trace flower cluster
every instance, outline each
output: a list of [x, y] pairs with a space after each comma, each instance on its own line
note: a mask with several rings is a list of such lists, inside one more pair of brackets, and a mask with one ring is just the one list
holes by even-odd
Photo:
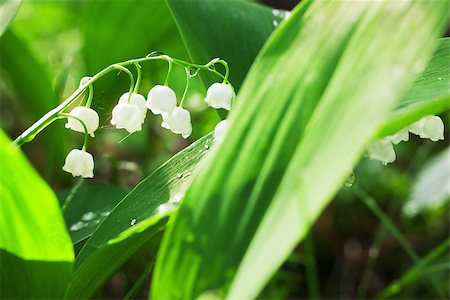
[[[162, 127], [168, 129], [174, 133], [179, 134], [186, 139], [191, 135], [192, 131], [191, 117], [189, 111], [182, 107], [182, 102], [177, 107], [177, 100], [175, 92], [169, 87], [164, 85], [156, 85], [149, 92], [147, 98], [135, 92], [132, 93], [128, 92], [122, 95], [113, 109], [110, 123], [118, 129], [124, 129], [131, 134], [142, 130], [142, 126], [146, 118], [148, 108], [153, 114], [162, 116]], [[99, 116], [93, 109], [83, 106], [77, 106], [69, 114], [66, 127], [75, 131], [82, 132], [94, 137], [94, 132], [99, 128]], [[84, 146], [82, 150], [74, 149], [68, 155], [63, 170], [68, 172], [75, 176], [81, 176], [85, 178], [93, 177], [94, 162], [91, 154], [85, 151]], [[230, 110], [236, 96], [231, 85], [223, 83], [214, 83], [208, 88], [205, 102], [210, 106], [217, 109], [220, 108]], [[228, 121], [222, 121], [216, 127], [214, 135], [216, 140], [222, 140], [228, 126]]]
[[391, 163], [397, 158], [393, 146], [403, 141], [409, 141], [409, 133], [417, 135], [421, 138], [427, 138], [433, 141], [444, 140], [444, 125], [442, 119], [437, 116], [426, 116], [418, 121], [394, 134], [394, 135], [385, 137], [377, 140], [368, 145], [367, 150], [369, 158], [380, 161], [384, 164]]

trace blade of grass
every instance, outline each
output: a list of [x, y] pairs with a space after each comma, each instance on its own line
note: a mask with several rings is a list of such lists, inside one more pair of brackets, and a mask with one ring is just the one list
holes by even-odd
[[306, 237], [304, 243], [305, 251], [305, 261], [306, 273], [308, 289], [308, 299], [321, 299], [320, 294], [319, 281], [316, 264], [315, 251], [313, 236], [312, 230]]
[[[363, 190], [362, 188], [355, 186], [352, 190], [356, 196], [362, 200], [369, 208], [380, 221], [383, 225], [395, 238], [399, 243], [410, 258], [416, 265], [420, 263], [420, 257], [414, 250], [401, 232], [394, 224], [378, 205], [375, 199], [374, 199]], [[427, 276], [427, 278], [440, 297], [440, 298], [444, 298], [444, 293], [439, 285], [437, 284], [432, 276]], [[424, 274], [427, 273], [427, 269], [423, 267], [422, 271]]]
[[[450, 246], [450, 239], [447, 239], [439, 245], [433, 249], [430, 253], [423, 258], [416, 264], [411, 267], [401, 278], [392, 283], [379, 294], [376, 298], [380, 298], [383, 299], [394, 296], [400, 292], [406, 286], [414, 282], [415, 280], [424, 275], [423, 268], [428, 266], [434, 261], [446, 253], [448, 258], [448, 250]], [[448, 268], [448, 261], [447, 263], [446, 263]], [[427, 270], [430, 270], [429, 266]]]

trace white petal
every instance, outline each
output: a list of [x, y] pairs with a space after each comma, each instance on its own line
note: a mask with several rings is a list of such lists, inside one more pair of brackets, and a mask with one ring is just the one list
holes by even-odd
[[422, 138], [428, 138], [433, 141], [444, 140], [444, 126], [443, 122], [441, 118], [437, 116], [427, 116], [414, 123], [409, 127], [409, 131], [414, 134], [418, 135]]
[[117, 126], [115, 127], [119, 129], [124, 128], [130, 133], [134, 133], [134, 132], [142, 130], [142, 115], [141, 111], [137, 105], [131, 104], [127, 102], [123, 103], [123, 102], [118, 104], [113, 108], [112, 115], [111, 124]]
[[176, 106], [172, 113], [168, 115], [163, 114], [163, 121], [161, 126], [165, 128], [170, 129], [173, 133], [180, 134], [185, 139], [191, 135], [192, 131], [191, 119], [189, 111], [185, 109]]
[[[89, 134], [93, 137], [95, 136], [94, 133], [98, 128], [99, 124], [99, 117], [96, 111], [90, 108], [85, 107], [81, 106], [76, 106], [70, 113], [70, 115], [74, 116], [82, 120], [86, 126]], [[77, 120], [69, 117], [65, 126], [65, 127], [73, 130], [79, 132], [84, 132], [84, 128], [82, 124]]]
[[227, 120], [222, 120], [215, 126], [214, 133], [214, 140], [219, 142], [224, 140], [225, 136], [228, 131], [229, 127], [229, 121]]
[[146, 104], [149, 109], [155, 114], [171, 114], [176, 106], [176, 95], [174, 91], [169, 87], [160, 85], [156, 85], [149, 91]]
[[394, 144], [398, 144], [402, 141], [408, 141], [409, 139], [409, 133], [407, 128], [404, 128], [395, 134], [390, 136], [385, 137]]
[[[143, 123], [146, 117], [147, 110], [146, 101], [145, 97], [141, 95], [136, 93], [132, 93], [130, 99], [130, 103], [135, 105], [140, 109], [142, 116], [141, 122]], [[122, 95], [119, 99], [118, 103], [128, 103], [128, 97], [129, 93], [127, 92]]]
[[375, 141], [368, 145], [367, 150], [369, 158], [374, 160], [378, 160], [382, 162], [384, 164], [391, 163], [396, 160], [396, 156], [392, 143], [387, 139], [380, 139]]
[[89, 153], [78, 149], [74, 149], [69, 152], [66, 158], [65, 163], [62, 169], [67, 172], [71, 173], [74, 177], [77, 176], [81, 176], [84, 178], [92, 178], [93, 176], [94, 163], [93, 156]]
[[236, 96], [231, 85], [220, 83], [214, 83], [208, 88], [207, 93], [205, 100], [208, 104], [210, 106], [217, 109], [222, 108], [228, 110], [230, 110], [232, 102]]

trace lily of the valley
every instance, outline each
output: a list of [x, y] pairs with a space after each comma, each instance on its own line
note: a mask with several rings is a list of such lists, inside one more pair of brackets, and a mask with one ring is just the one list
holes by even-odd
[[209, 106], [218, 109], [222, 108], [227, 110], [231, 110], [231, 105], [234, 100], [236, 96], [234, 91], [231, 85], [220, 83], [214, 83], [208, 88], [206, 97], [205, 98], [205, 102], [207, 102]]
[[69, 152], [66, 158], [65, 163], [62, 169], [67, 172], [71, 173], [74, 177], [76, 176], [80, 176], [84, 178], [92, 178], [93, 176], [94, 163], [93, 156], [89, 153], [78, 149], [74, 149]]
[[[95, 136], [94, 133], [99, 126], [99, 117], [96, 111], [90, 108], [85, 107], [81, 106], [76, 106], [70, 113], [70, 115], [75, 117], [83, 121], [87, 129], [89, 135], [93, 137]], [[79, 132], [85, 132], [83, 125], [80, 121], [74, 118], [69, 118], [65, 126], [67, 128]]]
[[[136, 93], [132, 93], [130, 97], [130, 103], [135, 105], [140, 109], [141, 113], [141, 123], [144, 123], [146, 117], [147, 111], [146, 101], [145, 97], [140, 94]], [[128, 103], [129, 93], [127, 92], [122, 95], [119, 99], [118, 103]]]
[[391, 163], [396, 160], [396, 155], [392, 144], [390, 140], [385, 138], [384, 139], [380, 139], [373, 142], [368, 145], [367, 150], [368, 155], [370, 159], [377, 160], [381, 161], [384, 164]]
[[223, 141], [227, 132], [229, 128], [229, 121], [227, 120], [222, 120], [215, 126], [214, 133], [214, 140], [218, 142], [219, 142]]
[[177, 134], [181, 134], [183, 138], [187, 138], [191, 135], [192, 131], [191, 118], [189, 111], [180, 107], [175, 107], [171, 114], [163, 114], [163, 121], [161, 126], [167, 129], [170, 129], [173, 133]]
[[410, 132], [419, 136], [422, 138], [428, 138], [433, 141], [444, 140], [444, 126], [443, 122], [441, 118], [437, 116], [427, 116], [409, 126], [409, 130]]
[[110, 123], [118, 129], [126, 129], [129, 133], [133, 133], [142, 130], [142, 113], [140, 109], [137, 105], [126, 102], [122, 102], [117, 104], [114, 108], [112, 112], [112, 118]]
[[172, 113], [176, 106], [176, 95], [174, 91], [170, 88], [166, 86], [160, 85], [156, 85], [149, 91], [146, 106], [151, 110], [153, 114], [160, 114], [164, 116]]

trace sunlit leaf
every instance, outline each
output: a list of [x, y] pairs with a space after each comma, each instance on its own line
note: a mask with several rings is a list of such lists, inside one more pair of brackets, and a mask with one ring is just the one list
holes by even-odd
[[[440, 34], [448, 19], [445, 2], [387, 2], [305, 1], [273, 34], [256, 60], [238, 96], [236, 110], [232, 112], [230, 133], [223, 144], [207, 158], [206, 163], [188, 191], [175, 219], [166, 233], [158, 259], [152, 283], [152, 297], [162, 299], [192, 299], [209, 294], [232, 299], [250, 299], [255, 297], [301, 239], [344, 181], [363, 152], [366, 144], [376, 132], [405, 91], [409, 83], [432, 54], [433, 40]], [[412, 29], [415, 34], [413, 40], [408, 34]]]
[[[213, 140], [209, 134], [177, 154], [169, 160], [135, 187], [111, 212], [99, 226], [84, 247], [76, 259], [75, 264], [75, 272], [68, 293], [69, 298], [83, 298], [88, 297], [110, 277], [134, 253], [149, 242], [165, 227], [167, 220], [167, 214], [157, 209], [177, 209], [177, 204], [182, 198], [186, 189], [190, 184], [197, 167], [202, 157], [208, 152]], [[159, 205], [169, 205], [164, 208]]]
[[0, 245], [1, 285], [0, 294], [2, 299], [35, 298], [61, 298], [69, 281], [73, 258], [73, 250], [56, 197], [50, 188], [31, 166], [24, 156], [11, 142], [1, 130], [0, 133], [0, 156], [1, 160], [0, 185], [1, 204], [0, 215]]

